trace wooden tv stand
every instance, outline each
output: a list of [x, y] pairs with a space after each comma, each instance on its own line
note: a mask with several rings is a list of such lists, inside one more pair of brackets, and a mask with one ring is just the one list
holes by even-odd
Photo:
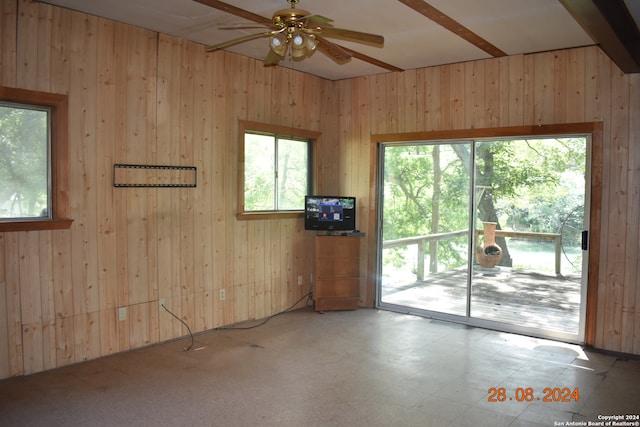
[[317, 235], [315, 239], [315, 277], [313, 293], [314, 309], [320, 312], [327, 310], [353, 310], [357, 308], [360, 302], [361, 266], [360, 248], [361, 238], [357, 236], [341, 236]]

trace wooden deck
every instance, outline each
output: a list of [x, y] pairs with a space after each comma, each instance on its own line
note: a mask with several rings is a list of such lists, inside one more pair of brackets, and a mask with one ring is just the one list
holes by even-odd
[[[581, 286], [578, 277], [565, 277], [541, 274], [502, 267], [484, 270], [477, 266], [472, 278], [471, 307], [471, 317], [571, 334], [578, 334], [580, 311]], [[414, 308], [466, 316], [466, 290], [467, 282], [465, 270], [454, 270], [427, 276], [425, 280], [408, 282], [394, 277], [383, 277], [382, 302], [407, 306]]]

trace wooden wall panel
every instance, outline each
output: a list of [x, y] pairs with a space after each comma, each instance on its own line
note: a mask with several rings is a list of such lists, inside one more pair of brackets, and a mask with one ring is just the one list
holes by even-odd
[[[97, 248], [94, 243], [97, 216], [96, 183], [96, 108], [85, 108], [90, 105], [95, 106], [97, 102], [96, 83], [98, 18], [77, 14], [71, 23], [69, 39], [69, 59], [71, 63], [69, 83], [69, 93], [78, 94], [69, 98], [70, 123], [69, 128], [70, 140], [78, 142], [69, 144], [70, 162], [73, 166], [70, 171], [70, 204], [71, 214], [74, 219], [74, 225], [71, 230], [71, 256], [73, 260], [72, 278], [74, 313], [78, 315], [98, 312], [99, 308]], [[99, 356], [99, 349], [87, 348], [81, 353], [84, 361], [93, 355]], [[76, 342], [82, 341], [79, 336], [74, 338]]]
[[628, 114], [629, 100], [629, 81], [627, 77], [617, 70], [612, 73], [611, 92], [611, 112], [609, 121], [611, 134], [605, 151], [609, 153], [605, 167], [609, 172], [609, 182], [603, 184], [603, 191], [609, 195], [609, 202], [603, 210], [603, 215], [608, 223], [608, 232], [603, 242], [603, 251], [607, 253], [608, 261], [604, 269], [604, 301], [599, 302], [604, 306], [603, 322], [606, 326], [602, 338], [604, 347], [621, 349], [623, 333], [622, 329], [623, 299], [625, 286], [624, 279], [627, 258], [625, 257], [626, 239], [630, 237], [626, 235], [627, 205], [627, 190], [629, 149], [629, 118]]
[[[8, 309], [8, 305], [9, 299], [5, 268], [5, 259], [0, 259], [0, 343], [2, 344], [0, 347], [0, 378], [5, 378], [10, 376], [9, 368], [10, 358], [8, 343], [10, 343], [9, 338], [9, 331], [10, 325]], [[5, 236], [0, 233], [0, 254], [5, 254]]]
[[[27, 285], [21, 287], [20, 298], [20, 309], [22, 321], [27, 324], [37, 324], [42, 322], [42, 304], [39, 274], [39, 258], [40, 254], [38, 242], [38, 233], [23, 232], [19, 234], [18, 249], [20, 256], [18, 261], [20, 282]], [[30, 254], [30, 256], [25, 256], [25, 254]]]
[[16, 86], [16, 72], [17, 62], [16, 58], [17, 54], [16, 47], [17, 32], [16, 28], [17, 20], [17, 2], [11, 1], [2, 1], [0, 4], [0, 84], [6, 86], [12, 87]]
[[56, 356], [57, 366], [65, 365], [73, 362], [72, 325], [74, 315], [72, 266], [71, 255], [71, 234], [67, 231], [56, 230], [52, 232], [53, 270], [52, 276], [53, 298], [53, 302], [56, 320]]
[[464, 105], [463, 112], [464, 115], [463, 128], [468, 129], [475, 127], [487, 127], [487, 122], [485, 114], [485, 103], [487, 94], [485, 88], [485, 69], [486, 61], [474, 61], [463, 64], [463, 69], [464, 83], [462, 87], [466, 93], [460, 97], [460, 104]]
[[511, 125], [520, 126], [525, 124], [524, 118], [525, 92], [525, 57], [521, 55], [505, 58], [498, 59], [503, 65], [503, 73], [507, 76], [501, 88], [502, 96], [500, 99], [500, 126], [506, 126]]
[[5, 291], [4, 295], [5, 299], [6, 323], [7, 336], [8, 340], [7, 345], [8, 356], [7, 365], [3, 367], [3, 371], [8, 372], [10, 376], [21, 374], [24, 370], [22, 328], [23, 324], [21, 316], [20, 283], [19, 254], [19, 235], [23, 233], [7, 233], [4, 237], [3, 257], [5, 278], [4, 285]]
[[[26, 88], [38, 84], [36, 79], [38, 66], [43, 67], [44, 61], [38, 61], [38, 44], [33, 42], [33, 39], [38, 39], [38, 16], [42, 9], [28, 7], [28, 0], [18, 0], [19, 14], [20, 19], [16, 31], [17, 38], [15, 37], [17, 49], [16, 56], [16, 83], [17, 87]], [[31, 43], [26, 36], [28, 34], [32, 37]]]
[[530, 75], [532, 87], [532, 92], [531, 96], [533, 101], [532, 111], [533, 117], [533, 123], [538, 124], [551, 123], [555, 123], [555, 98], [556, 100], [554, 80], [556, 67], [554, 65], [557, 60], [557, 56], [564, 58], [565, 55], [561, 52], [545, 52], [545, 53], [530, 56], [532, 61]]
[[443, 72], [447, 74], [448, 79], [443, 79], [442, 83], [449, 86], [446, 88], [448, 96], [441, 97], [441, 104], [446, 114], [447, 119], [444, 123], [452, 129], [463, 129], [468, 128], [465, 123], [465, 109], [471, 109], [471, 106], [465, 103], [465, 82], [466, 78], [465, 73], [465, 64], [452, 64], [444, 67]]
[[[179, 57], [181, 47], [178, 40], [170, 37], [160, 36], [158, 52], [158, 80], [157, 101], [158, 105], [156, 129], [157, 133], [157, 164], [177, 165], [176, 144], [171, 141], [177, 141], [179, 136], [178, 128], [171, 119], [172, 115], [179, 114], [179, 103], [170, 101], [178, 99], [178, 86], [169, 84], [174, 81], [179, 81], [179, 61], [172, 61], [172, 58]], [[159, 297], [165, 299], [166, 307], [173, 313], [180, 317], [179, 305], [180, 301], [179, 286], [179, 269], [176, 261], [178, 257], [174, 249], [179, 240], [178, 233], [178, 220], [174, 213], [179, 210], [179, 201], [176, 191], [162, 191], [158, 193], [157, 208], [157, 220], [158, 232], [157, 236], [158, 252], [158, 289]], [[182, 335], [182, 326], [166, 313], [161, 312], [159, 327], [159, 341]]]
[[52, 251], [52, 233], [38, 233], [39, 267], [39, 279], [42, 315], [41, 313], [43, 336], [43, 369], [47, 370], [57, 366], [55, 348], [56, 344], [55, 327], [56, 313], [55, 313], [53, 277], [53, 263], [54, 259]]
[[[194, 246], [198, 239], [194, 232], [194, 220], [193, 189], [180, 188], [177, 192], [179, 206], [178, 215], [178, 226], [180, 231], [178, 244], [179, 262], [179, 282], [181, 299], [179, 309], [186, 324], [194, 325], [195, 319], [195, 296], [196, 288], [194, 272], [195, 268], [194, 257]], [[189, 166], [194, 166], [193, 150], [194, 140], [194, 119], [195, 85], [196, 79], [194, 67], [196, 60], [202, 60], [202, 53], [200, 49], [196, 49], [196, 45], [189, 43], [184, 43], [180, 52], [180, 63], [179, 80], [173, 83], [178, 86], [179, 96], [179, 104], [178, 115], [171, 120], [178, 123], [180, 132], [178, 141], [179, 155], [175, 164]], [[169, 141], [173, 144], [177, 141]]]
[[209, 98], [213, 103], [213, 114], [208, 122], [212, 152], [212, 157], [207, 159], [211, 181], [212, 205], [212, 231], [211, 240], [213, 255], [212, 275], [213, 327], [218, 327], [225, 324], [225, 304], [219, 300], [219, 290], [225, 287], [225, 277], [228, 253], [224, 236], [228, 223], [232, 223], [230, 208], [234, 209], [224, 201], [223, 195], [230, 195], [227, 189], [235, 171], [228, 163], [227, 149], [228, 145], [220, 141], [234, 141], [236, 129], [229, 129], [223, 125], [234, 117], [226, 117], [227, 112], [225, 92], [225, 66], [224, 55], [207, 55], [207, 61], [208, 69], [214, 79], [212, 91]]
[[419, 98], [425, 98], [424, 117], [417, 121], [418, 126], [424, 122], [424, 128], [429, 130], [440, 129], [443, 125], [443, 107], [441, 103], [441, 98], [449, 91], [444, 89], [441, 79], [443, 74], [441, 69], [433, 67], [421, 70], [420, 77], [416, 82], [417, 88], [424, 88], [420, 92]]
[[[602, 177], [603, 189], [601, 197], [601, 202], [603, 214], [600, 225], [600, 234], [603, 240], [609, 233], [608, 222], [605, 213], [610, 202], [610, 191], [604, 191], [604, 185], [610, 181], [610, 168], [605, 166], [609, 164], [610, 151], [608, 142], [611, 138], [610, 123], [605, 118], [610, 118], [612, 101], [611, 86], [612, 74], [614, 67], [609, 59], [599, 49], [587, 49], [585, 58], [587, 74], [585, 85], [585, 98], [590, 101], [585, 103], [585, 120], [602, 121], [604, 146], [601, 155], [603, 160]], [[605, 311], [606, 287], [599, 285], [597, 297], [598, 302], [596, 315], [597, 319], [604, 319]], [[602, 345], [605, 327], [608, 325], [603, 321], [597, 321], [596, 326], [596, 342]], [[604, 266], [609, 263], [609, 255], [606, 250], [600, 249], [600, 265]], [[605, 268], [599, 268], [599, 284], [606, 282], [606, 272]]]
[[484, 99], [482, 100], [483, 108], [484, 122], [486, 127], [500, 127], [501, 112], [500, 109], [502, 97], [506, 95], [501, 91], [504, 87], [503, 82], [504, 77], [502, 73], [503, 61], [486, 60], [488, 61], [483, 61], [484, 67]]
[[197, 167], [198, 172], [197, 179], [201, 191], [195, 192], [193, 196], [194, 222], [194, 310], [194, 330], [203, 331], [214, 327], [213, 293], [214, 285], [214, 258], [215, 249], [213, 239], [215, 224], [214, 210], [215, 198], [213, 178], [210, 171], [216, 169], [211, 166], [214, 161], [214, 138], [211, 128], [211, 119], [215, 114], [214, 104], [212, 95], [214, 91], [214, 76], [212, 64], [207, 55], [203, 55], [199, 46], [193, 46], [194, 73], [194, 93], [193, 156], [193, 165]]
[[73, 64], [69, 57], [70, 45], [69, 39], [71, 36], [69, 29], [71, 25], [73, 15], [64, 9], [58, 8], [53, 8], [51, 34], [49, 42], [42, 45], [45, 46], [48, 44], [51, 55], [50, 85], [49, 90], [55, 93], [67, 93], [69, 87], [71, 75], [70, 68]]
[[72, 345], [74, 362], [79, 362], [94, 359], [100, 356], [100, 346], [99, 313], [97, 312], [82, 312], [75, 315], [73, 319], [73, 341]]
[[[98, 235], [97, 256], [100, 263], [97, 280], [100, 308], [100, 312], [113, 314], [118, 304], [118, 288], [114, 285], [118, 280], [118, 244], [116, 196], [113, 186], [112, 166], [117, 152], [117, 142], [120, 136], [117, 131], [119, 122], [118, 113], [118, 96], [124, 95], [117, 91], [118, 76], [116, 72], [117, 52], [122, 47], [116, 44], [116, 34], [119, 28], [109, 20], [98, 20], [98, 43], [97, 50], [102, 53], [97, 57], [97, 97], [100, 101], [96, 106], [96, 168], [98, 172], [96, 186], [96, 208], [98, 213], [97, 230]], [[106, 355], [118, 351], [117, 338], [117, 324], [108, 321], [102, 313], [100, 322], [101, 354]]]
[[251, 221], [250, 228], [247, 237], [248, 258], [250, 261], [248, 272], [247, 283], [252, 283], [254, 288], [249, 297], [249, 309], [248, 318], [256, 319], [264, 317], [264, 284], [261, 278], [263, 277], [265, 264], [264, 259], [264, 250], [262, 250], [264, 242], [263, 223], [261, 222]]
[[587, 74], [586, 61], [586, 51], [582, 49], [576, 49], [567, 52], [566, 77], [566, 90], [556, 92], [562, 93], [565, 100], [565, 108], [566, 110], [564, 120], [569, 123], [582, 121], [586, 120], [585, 114], [586, 104], [585, 92]]
[[[71, 364], [75, 362], [73, 341], [74, 331], [74, 319], [71, 315], [66, 317], [58, 317], [55, 324], [56, 344], [55, 352], [56, 366], [59, 367]], [[101, 327], [105, 328], [105, 322], [101, 320]], [[112, 313], [116, 313], [113, 309]], [[102, 313], [104, 316], [104, 310]]]
[[570, 90], [569, 86], [569, 79], [573, 79], [573, 76], [567, 76], [567, 69], [568, 55], [560, 54], [554, 56], [554, 60], [553, 67], [551, 67], [553, 74], [553, 84], [550, 85], [551, 90], [553, 90], [553, 97], [552, 104], [547, 104], [542, 108], [549, 108], [553, 105], [553, 120], [557, 122], [566, 122], [567, 108], [567, 98], [566, 93]]

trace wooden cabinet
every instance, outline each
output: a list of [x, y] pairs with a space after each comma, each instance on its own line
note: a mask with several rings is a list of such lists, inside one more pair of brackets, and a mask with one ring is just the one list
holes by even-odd
[[315, 236], [315, 276], [313, 296], [315, 311], [336, 310], [352, 310], [357, 308], [360, 302], [361, 265], [360, 248], [361, 238], [354, 236], [323, 236]]

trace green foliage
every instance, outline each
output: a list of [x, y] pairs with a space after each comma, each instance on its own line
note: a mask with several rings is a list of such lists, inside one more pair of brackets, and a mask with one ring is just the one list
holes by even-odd
[[244, 151], [245, 160], [244, 175], [244, 197], [245, 209], [249, 211], [269, 210], [273, 210], [275, 205], [274, 199], [275, 191], [274, 187], [275, 183], [275, 141], [272, 136], [257, 134], [245, 134]]
[[[497, 192], [496, 209], [503, 220], [504, 226], [517, 230], [552, 233], [558, 232], [568, 215], [577, 208], [583, 208], [583, 201], [585, 193], [585, 181], [584, 140], [580, 138], [551, 138], [539, 140], [516, 141], [510, 142], [520, 149], [511, 152], [514, 168], [525, 170], [525, 179], [510, 183], [510, 190], [504, 194]], [[503, 174], [498, 174], [495, 179], [501, 180]]]
[[[385, 241], [408, 237], [455, 231], [468, 228], [468, 200], [469, 182], [468, 175], [460, 160], [451, 146], [424, 145], [394, 146], [385, 148], [385, 178], [383, 232]], [[447, 268], [461, 265], [466, 258], [466, 249], [461, 252], [460, 245], [451, 240], [441, 240], [438, 245], [438, 262]], [[407, 251], [403, 248], [395, 248], [385, 252], [385, 259], [396, 266], [402, 265]]]
[[308, 162], [309, 142], [298, 140], [280, 138], [270, 135], [246, 133], [245, 140], [244, 194], [245, 207], [247, 211], [288, 210], [301, 210], [304, 206], [304, 197], [308, 190]]
[[279, 188], [278, 195], [278, 209], [283, 210], [299, 210], [304, 208], [304, 197], [308, 191], [308, 151], [309, 143], [306, 141], [287, 139], [278, 139], [278, 184]]
[[[497, 221], [501, 228], [537, 232], [564, 232], [561, 225], [570, 223], [572, 231], [565, 237], [574, 242], [579, 239], [582, 217], [574, 217], [582, 206], [585, 190], [585, 138], [542, 138], [534, 139], [480, 141], [475, 144], [475, 169], [476, 199], [478, 229], [482, 221]], [[469, 197], [471, 154], [471, 143], [456, 143], [436, 145], [415, 143], [411, 145], [385, 147], [383, 239], [388, 240], [469, 229]], [[438, 263], [449, 268], [466, 264], [466, 238], [462, 241], [441, 240], [438, 247]], [[406, 255], [401, 247], [385, 252], [385, 259], [398, 265]]]
[[41, 216], [42, 210], [47, 208], [48, 184], [48, 127], [46, 111], [25, 108], [6, 104], [0, 106], [0, 218], [13, 218], [36, 217]]
[[386, 147], [385, 154], [384, 222], [383, 227], [385, 240], [459, 230], [468, 227], [468, 210], [465, 206], [468, 199], [469, 184], [466, 174], [454, 152], [449, 147], [440, 147], [441, 155], [441, 175], [439, 179], [438, 208], [438, 230], [432, 230], [432, 223], [434, 212], [434, 168], [432, 155], [435, 145], [418, 145], [413, 146]]

